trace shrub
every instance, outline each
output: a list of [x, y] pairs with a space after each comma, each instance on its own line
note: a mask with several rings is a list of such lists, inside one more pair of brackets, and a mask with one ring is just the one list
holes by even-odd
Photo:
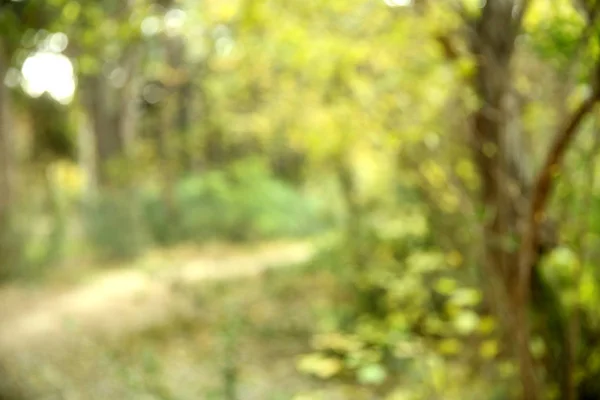
[[[397, 221], [378, 217], [373, 220], [366, 215], [365, 234], [360, 243], [367, 255], [364, 268], [352, 268], [351, 246], [358, 243], [342, 239], [326, 258], [314, 260], [318, 269], [328, 268], [336, 273], [343, 286], [339, 289], [345, 301], [335, 303], [322, 317], [320, 333], [312, 339], [313, 351], [299, 358], [297, 367], [302, 372], [326, 380], [352, 381], [363, 387], [371, 387], [372, 393], [385, 394], [390, 398], [426, 398], [433, 393], [447, 399], [482, 398], [482, 393], [490, 391], [490, 382], [513, 379], [514, 375], [501, 376], [504, 366], [511, 367], [504, 357], [494, 319], [488, 315], [482, 303], [483, 295], [473, 283], [468, 270], [456, 254], [431, 243], [430, 235], [435, 234], [427, 225], [421, 226], [414, 212]], [[485, 367], [488, 374], [480, 379], [472, 379], [472, 365]], [[438, 379], [443, 373], [445, 381]]]
[[145, 242], [141, 222], [137, 214], [138, 196], [128, 191], [115, 191], [100, 196], [91, 203], [84, 206], [83, 215], [85, 229], [88, 241], [102, 260], [114, 260], [129, 259], [137, 256], [144, 247]]
[[184, 240], [204, 240], [212, 238], [241, 241], [254, 240], [281, 237], [299, 236], [315, 232], [325, 225], [317, 204], [290, 185], [273, 177], [265, 165], [255, 160], [246, 160], [221, 171], [213, 171], [200, 175], [190, 176], [178, 182], [174, 188], [173, 210], [168, 210], [158, 188], [147, 188], [143, 195], [143, 213], [150, 235], [155, 242], [164, 245]]

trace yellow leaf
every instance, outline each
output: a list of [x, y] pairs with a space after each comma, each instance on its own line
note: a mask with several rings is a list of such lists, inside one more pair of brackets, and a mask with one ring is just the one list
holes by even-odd
[[479, 351], [480, 355], [485, 359], [491, 359], [495, 357], [498, 353], [498, 342], [495, 340], [485, 340], [481, 345]]
[[426, 324], [425, 326], [428, 333], [433, 334], [441, 334], [446, 331], [446, 326], [443, 321], [436, 317], [430, 317], [426, 319]]
[[448, 355], [454, 355], [458, 354], [461, 350], [462, 349], [462, 345], [457, 339], [451, 338], [449, 339], [445, 339], [440, 342], [438, 347], [440, 352], [443, 354]]
[[462, 58], [458, 60], [457, 66], [460, 76], [464, 77], [468, 77], [472, 76], [475, 70], [475, 65], [476, 65], [473, 59], [469, 58]]
[[296, 394], [292, 399], [293, 400], [319, 400], [323, 399], [323, 396], [317, 393], [304, 393], [300, 394]]
[[432, 161], [425, 163], [421, 166], [421, 171], [426, 178], [432, 186], [437, 187], [441, 187], [447, 183], [447, 177], [445, 172], [440, 165]]
[[316, 349], [320, 350], [324, 350], [328, 349], [340, 352], [350, 352], [359, 350], [362, 347], [362, 343], [356, 339], [352, 337], [335, 332], [333, 332], [314, 336], [316, 337], [313, 340], [313, 345]]
[[461, 254], [457, 251], [453, 251], [449, 253], [448, 253], [446, 257], [446, 260], [449, 265], [453, 267], [457, 267], [461, 265], [463, 261], [463, 258]]
[[452, 295], [450, 300], [453, 304], [457, 306], [462, 307], [474, 306], [480, 303], [482, 299], [482, 295], [478, 290], [469, 288], [460, 288], [455, 291]]
[[405, 388], [401, 389], [398, 389], [394, 390], [387, 398], [386, 396], [386, 400], [416, 400], [421, 398], [418, 393], [417, 393], [413, 390]]
[[444, 265], [444, 257], [442, 253], [434, 252], [416, 251], [407, 258], [406, 262], [410, 269], [419, 272], [426, 272], [433, 271], [441, 269]]
[[463, 159], [457, 163], [455, 168], [457, 175], [461, 178], [466, 181], [472, 181], [475, 179], [476, 175], [475, 171], [471, 162]]
[[440, 199], [440, 206], [442, 210], [448, 213], [452, 213], [458, 211], [460, 203], [459, 197], [452, 193], [446, 192], [441, 194]]
[[423, 353], [423, 347], [419, 342], [402, 341], [395, 344], [394, 352], [395, 356], [400, 358], [407, 357], [417, 357], [418, 355]]
[[304, 373], [311, 374], [323, 379], [331, 378], [342, 370], [343, 366], [342, 362], [338, 359], [329, 357], [319, 354], [310, 354], [300, 358], [297, 365], [298, 370]]
[[494, 331], [494, 330], [496, 326], [495, 320], [491, 317], [488, 316], [481, 318], [479, 325], [478, 331], [482, 334], [489, 334]]

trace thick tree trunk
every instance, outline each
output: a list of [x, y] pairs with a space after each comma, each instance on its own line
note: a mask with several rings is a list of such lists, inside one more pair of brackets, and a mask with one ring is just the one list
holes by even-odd
[[540, 400], [540, 391], [535, 372], [535, 368], [529, 345], [529, 331], [528, 304], [515, 289], [518, 285], [518, 267], [519, 254], [513, 241], [520, 236], [523, 217], [522, 200], [528, 190], [527, 178], [528, 174], [521, 142], [522, 134], [519, 125], [519, 116], [515, 109], [510, 68], [520, 21], [515, 18], [516, 1], [507, 0], [487, 1], [475, 28], [476, 33], [472, 38], [472, 50], [477, 60], [477, 70], [475, 78], [475, 87], [483, 105], [474, 113], [472, 146], [475, 161], [481, 180], [481, 197], [485, 213], [484, 221], [486, 266], [494, 282], [490, 283], [497, 312], [506, 328], [506, 332], [514, 346], [514, 351], [519, 365], [523, 399]]

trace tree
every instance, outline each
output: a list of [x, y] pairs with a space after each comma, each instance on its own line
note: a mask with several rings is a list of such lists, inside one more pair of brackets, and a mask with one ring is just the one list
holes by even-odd
[[9, 103], [10, 105], [10, 96], [8, 88], [3, 82], [8, 66], [8, 56], [1, 40], [0, 43], [0, 83], [0, 257], [3, 259], [0, 262], [0, 275], [4, 275], [4, 267], [8, 268], [10, 263], [15, 260], [10, 256], [14, 250], [10, 245], [12, 220], [11, 213], [11, 208], [13, 200], [14, 184], [14, 163], [13, 159], [14, 153], [12, 144]]
[[[542, 398], [530, 349], [530, 320], [532, 276], [542, 256], [556, 241], [556, 233], [546, 211], [556, 176], [566, 153], [584, 119], [591, 111], [600, 98], [600, 90], [596, 79], [600, 66], [594, 67], [588, 78], [590, 93], [559, 126], [538, 171], [534, 173], [532, 155], [524, 149], [524, 133], [518, 112], [514, 113], [515, 87], [512, 61], [516, 52], [518, 38], [522, 30], [523, 19], [530, 2], [526, 0], [487, 1], [479, 13], [472, 13], [466, 6], [461, 9], [465, 24], [470, 52], [476, 63], [472, 84], [481, 104], [470, 117], [471, 132], [469, 143], [480, 180], [480, 202], [485, 212], [484, 223], [485, 267], [495, 284], [488, 285], [494, 289], [493, 296], [497, 311], [508, 330], [508, 337], [513, 341], [519, 365], [523, 399], [532, 400]], [[590, 30], [595, 22], [595, 13], [586, 8]], [[448, 50], [451, 40], [447, 37], [442, 37], [439, 42]], [[450, 56], [455, 52], [446, 52]]]

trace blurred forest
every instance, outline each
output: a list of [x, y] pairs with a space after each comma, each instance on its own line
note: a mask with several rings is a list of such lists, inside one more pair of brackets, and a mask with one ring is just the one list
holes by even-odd
[[0, 399], [36, 399], [407, 400], [600, 399], [600, 267], [600, 185], [596, 177], [600, 164], [600, 0], [284, 0], [1, 0], [0, 5], [0, 293]]

